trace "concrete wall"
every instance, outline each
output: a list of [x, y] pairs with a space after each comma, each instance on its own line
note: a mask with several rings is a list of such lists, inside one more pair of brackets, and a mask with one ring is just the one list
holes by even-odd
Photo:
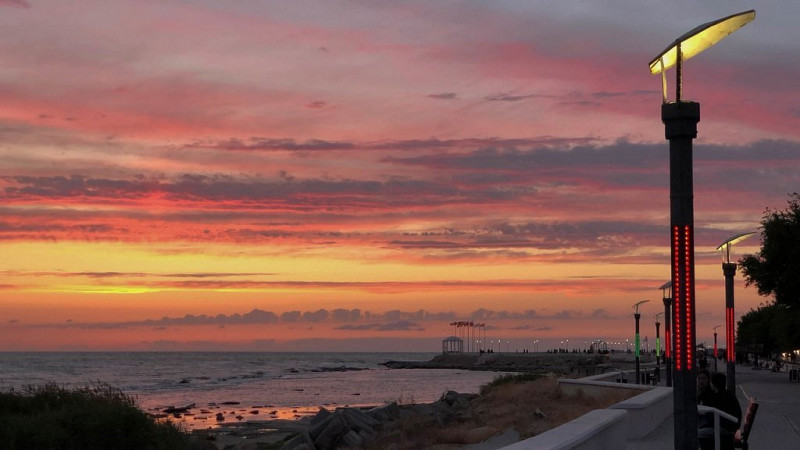
[[627, 412], [623, 410], [599, 409], [590, 412], [572, 421], [533, 437], [502, 448], [504, 450], [561, 450], [624, 449], [626, 444], [625, 416]]
[[628, 411], [625, 419], [628, 432], [627, 440], [635, 440], [642, 439], [650, 433], [669, 417], [673, 415], [673, 401], [672, 388], [660, 387], [654, 387], [644, 393], [618, 403], [609, 407], [609, 409], [618, 409]]
[[614, 392], [618, 392], [622, 390], [627, 390], [642, 393], [651, 389], [652, 386], [629, 384], [606, 381], [594, 381], [593, 377], [578, 379], [558, 379], [559, 386], [564, 394], [568, 396], [576, 396], [580, 390], [584, 395], [590, 397], [597, 397], [607, 395]]

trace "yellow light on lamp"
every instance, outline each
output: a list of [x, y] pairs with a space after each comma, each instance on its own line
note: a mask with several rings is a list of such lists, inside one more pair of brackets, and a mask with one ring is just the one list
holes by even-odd
[[686, 33], [677, 39], [660, 54], [649, 63], [651, 74], [657, 74], [676, 65], [678, 57], [678, 48], [680, 44], [681, 60], [685, 61], [710, 47], [751, 21], [755, 19], [755, 10], [750, 10], [703, 24]]
[[730, 247], [735, 244], [742, 241], [755, 234], [755, 232], [745, 232], [731, 237], [726, 240], [715, 249], [718, 251], [724, 251], [723, 257], [724, 261], [730, 263]]
[[691, 30], [678, 38], [650, 62], [649, 66], [651, 74], [657, 74], [662, 73], [662, 80], [664, 99], [666, 104], [666, 80], [663, 74], [669, 68], [677, 66], [678, 73], [676, 74], [677, 80], [676, 101], [680, 101], [680, 88], [681, 66], [682, 62], [702, 52], [751, 21], [755, 19], [755, 10], [749, 10], [703, 24]]

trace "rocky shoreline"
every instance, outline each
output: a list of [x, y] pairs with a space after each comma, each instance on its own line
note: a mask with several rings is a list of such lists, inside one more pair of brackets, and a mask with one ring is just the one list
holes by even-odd
[[[314, 416], [306, 416], [296, 420], [273, 420], [226, 423], [212, 430], [197, 430], [193, 432], [195, 438], [206, 443], [209, 448], [237, 450], [257, 449], [268, 445], [281, 450], [307, 450], [330, 449], [342, 447], [351, 448], [358, 448], [376, 437], [379, 431], [393, 426], [395, 422], [403, 418], [414, 416], [426, 419], [443, 425], [457, 420], [468, 413], [471, 401], [476, 398], [478, 394], [465, 394], [448, 391], [438, 401], [429, 403], [398, 405], [395, 401], [384, 405], [362, 408], [344, 407], [331, 410], [322, 407]], [[475, 442], [480, 442], [495, 434], [497, 430], [478, 432], [473, 433]]]
[[[450, 423], [467, 414], [470, 403], [477, 394], [461, 394], [451, 391], [444, 394], [440, 400], [430, 403], [399, 405], [395, 402], [384, 405], [365, 407], [341, 407], [331, 410], [321, 407], [317, 410], [293, 411], [294, 417], [290, 419], [272, 418], [265, 420], [250, 420], [234, 422], [220, 420], [216, 428], [194, 431], [195, 436], [215, 445], [219, 449], [245, 450], [268, 447], [284, 450], [311, 450], [333, 448], [342, 445], [352, 448], [359, 448], [375, 436], [379, 430], [391, 427], [400, 418], [415, 415], [440, 424]], [[427, 361], [387, 361], [381, 364], [390, 369], [450, 369], [542, 374], [552, 378], [557, 376], [578, 377], [631, 368], [633, 362], [630, 356], [623, 353], [608, 355], [594, 355], [579, 353], [557, 354], [544, 353], [526, 354], [509, 353], [463, 354], [441, 354]], [[507, 430], [478, 430], [472, 432], [475, 443]]]
[[551, 373], [566, 376], [590, 376], [614, 370], [627, 369], [632, 362], [626, 354], [612, 355], [596, 355], [580, 353], [568, 353], [564, 354], [552, 353], [493, 353], [475, 354], [453, 353], [438, 355], [428, 361], [388, 361], [381, 364], [390, 369], [452, 369], [493, 371], [502, 372]]

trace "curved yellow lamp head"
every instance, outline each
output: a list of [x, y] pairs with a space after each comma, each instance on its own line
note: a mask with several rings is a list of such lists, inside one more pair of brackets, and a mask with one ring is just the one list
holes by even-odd
[[731, 246], [755, 234], [755, 232], [747, 232], [732, 236], [726, 240], [715, 249], [718, 251], [724, 251], [723, 257], [725, 262], [730, 263], [730, 250]]
[[680, 102], [681, 88], [681, 66], [682, 62], [691, 58], [712, 46], [751, 21], [755, 19], [755, 10], [749, 10], [703, 24], [691, 30], [678, 38], [650, 62], [649, 66], [651, 74], [662, 74], [663, 100], [666, 104], [666, 80], [664, 72], [673, 66], [677, 66], [676, 81], [677, 79], [676, 101]]

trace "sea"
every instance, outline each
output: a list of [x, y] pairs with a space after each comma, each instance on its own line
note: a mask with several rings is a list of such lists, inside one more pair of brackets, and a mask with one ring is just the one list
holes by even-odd
[[465, 393], [477, 393], [482, 385], [492, 381], [499, 374], [491, 372], [444, 369], [388, 369], [380, 364], [389, 361], [428, 361], [435, 353], [283, 353], [225, 352], [20, 352], [16, 353], [0, 353], [0, 392], [49, 383], [69, 388], [104, 383], [120, 389], [134, 398], [139, 408], [152, 414], [164, 416], [164, 411], [176, 408], [183, 409], [169, 417], [189, 429], [210, 428], [231, 421], [256, 421], [268, 419], [300, 419], [317, 413], [321, 407], [328, 409], [347, 406], [360, 407], [396, 402], [401, 404], [433, 402], [450, 390]]

